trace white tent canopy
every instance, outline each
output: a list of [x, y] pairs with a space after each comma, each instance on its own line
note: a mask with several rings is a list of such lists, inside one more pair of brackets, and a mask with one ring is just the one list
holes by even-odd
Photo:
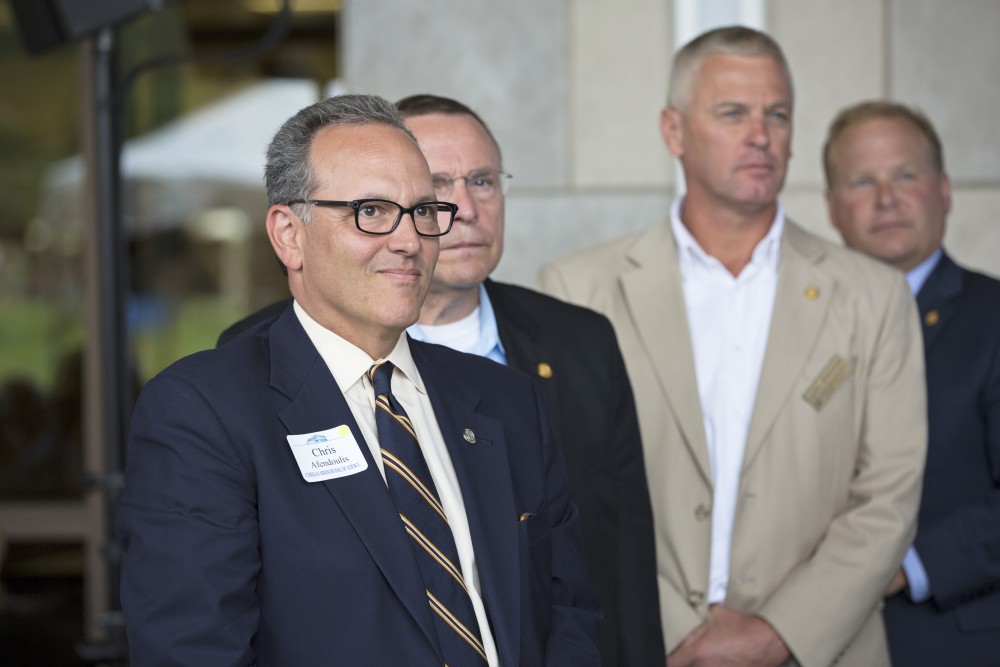
[[[271, 79], [252, 86], [216, 103], [189, 114], [147, 135], [128, 141], [122, 151], [123, 218], [131, 234], [191, 225], [204, 213], [214, 208], [236, 208], [245, 210], [250, 217], [262, 220], [264, 211], [263, 169], [266, 146], [281, 124], [300, 109], [319, 100], [321, 94], [332, 92], [336, 85], [331, 85], [325, 93], [311, 80]], [[80, 225], [84, 163], [79, 155], [55, 164], [46, 175], [40, 207], [40, 218], [55, 229], [65, 230]]]

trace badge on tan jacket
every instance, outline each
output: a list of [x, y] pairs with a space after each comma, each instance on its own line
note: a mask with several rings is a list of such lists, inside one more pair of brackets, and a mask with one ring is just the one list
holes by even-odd
[[803, 395], [803, 399], [813, 407], [816, 411], [820, 411], [833, 394], [850, 375], [853, 369], [852, 364], [836, 353], [827, 363], [816, 378]]

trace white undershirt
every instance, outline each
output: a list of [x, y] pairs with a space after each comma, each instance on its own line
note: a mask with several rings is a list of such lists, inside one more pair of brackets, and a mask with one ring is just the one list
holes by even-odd
[[[490, 667], [498, 667], [499, 660], [482, 599], [474, 550], [460, 486], [438, 423], [418, 370], [412, 358], [404, 331], [386, 359], [395, 366], [391, 383], [392, 393], [402, 406], [413, 424], [420, 447], [439, 495], [453, 533], [463, 574], [476, 615]], [[367, 353], [316, 322], [295, 301], [294, 310], [307, 334], [333, 375], [347, 402], [383, 479], [385, 475], [377, 434], [373, 386], [365, 373], [375, 361]]]
[[732, 534], [744, 453], [767, 342], [776, 289], [781, 235], [785, 222], [780, 202], [770, 230], [754, 249], [750, 261], [735, 278], [716, 258], [706, 254], [680, 221], [682, 199], [677, 199], [671, 209], [671, 223], [678, 250], [678, 259], [694, 358], [697, 382], [713, 482], [713, 498], [709, 584], [706, 598], [709, 604], [724, 602], [728, 583]]
[[427, 342], [443, 345], [462, 352], [471, 353], [476, 353], [478, 344], [480, 340], [480, 307], [478, 306], [467, 316], [454, 322], [438, 325], [419, 324], [420, 329], [423, 333]]

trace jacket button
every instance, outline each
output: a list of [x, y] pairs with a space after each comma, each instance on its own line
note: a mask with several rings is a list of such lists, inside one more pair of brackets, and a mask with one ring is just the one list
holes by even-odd
[[704, 593], [697, 591], [690, 591], [688, 595], [687, 599], [689, 603], [693, 608], [697, 608], [703, 604], [705, 599]]
[[694, 514], [697, 521], [704, 521], [709, 518], [711, 513], [709, 508], [703, 504], [699, 504], [696, 508]]

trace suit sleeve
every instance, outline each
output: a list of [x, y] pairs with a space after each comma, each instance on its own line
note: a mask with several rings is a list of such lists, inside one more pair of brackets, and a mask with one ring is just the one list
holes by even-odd
[[653, 521], [636, 408], [631, 387], [613, 330], [608, 322], [613, 360], [613, 392], [617, 405], [615, 412], [616, 522], [618, 533], [617, 549], [618, 603], [620, 638], [619, 662], [623, 665], [664, 664], [666, 659], [660, 616], [656, 569]]
[[550, 518], [552, 601], [550, 634], [546, 646], [545, 667], [582, 667], [588, 665], [599, 666], [598, 632], [601, 615], [586, 570], [577, 509], [571, 500], [567, 475], [562, 457], [554, 445], [546, 401], [533, 381], [531, 385], [541, 420], [547, 503]]
[[864, 393], [860, 435], [847, 507], [831, 520], [825, 535], [813, 554], [794, 569], [758, 613], [774, 627], [801, 665], [809, 667], [832, 664], [880, 603], [886, 586], [900, 566], [904, 552], [913, 540], [927, 444], [926, 403], [922, 344], [915, 304], [901, 276], [890, 287], [884, 312], [872, 315], [877, 323], [866, 376], [860, 379]]
[[118, 510], [118, 537], [123, 549], [121, 595], [133, 667], [153, 667], [163, 665], [247, 666], [256, 663], [251, 643], [258, 626], [259, 609], [254, 590], [260, 565], [255, 490], [249, 465], [232, 449], [229, 435], [202, 394], [189, 382], [168, 370], [146, 385], [133, 414], [124, 491]]
[[989, 467], [993, 488], [975, 502], [962, 506], [940, 521], [922, 525], [914, 545], [929, 578], [931, 597], [939, 608], [946, 609], [1000, 588], [1000, 341], [996, 341], [997, 346], [993, 349], [987, 383], [981, 394], [979, 410], [985, 426], [986, 463]]

